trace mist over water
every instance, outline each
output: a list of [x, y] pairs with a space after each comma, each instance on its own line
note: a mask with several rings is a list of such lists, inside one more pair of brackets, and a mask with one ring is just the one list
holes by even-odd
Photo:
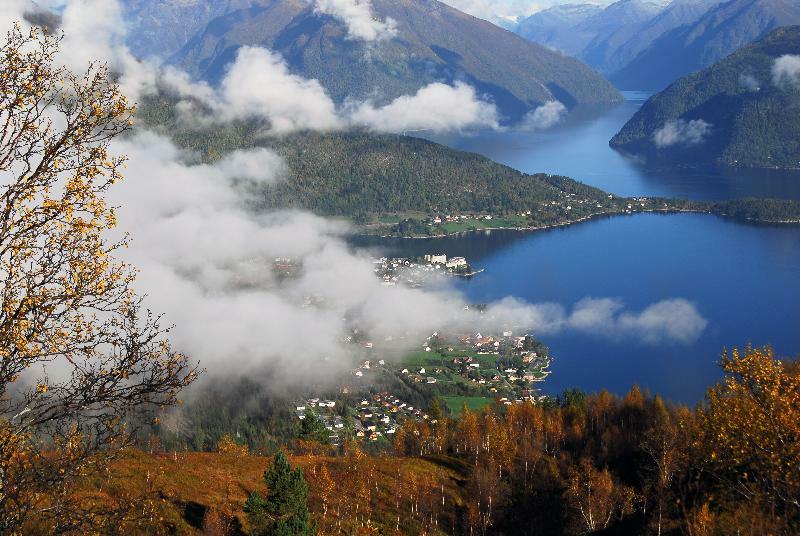
[[[553, 374], [541, 386], [546, 393], [557, 393], [568, 387], [624, 393], [635, 382], [671, 399], [691, 403], [701, 400], [706, 388], [721, 376], [716, 364], [724, 347], [772, 344], [780, 356], [795, 356], [800, 349], [800, 226], [746, 225], [714, 216], [693, 214], [671, 215], [644, 214], [600, 219], [570, 227], [540, 232], [495, 231], [429, 240], [354, 238], [352, 244], [399, 256], [414, 256], [436, 252], [467, 257], [474, 266], [487, 270], [470, 280], [458, 280], [452, 284], [475, 303], [489, 302], [508, 295], [533, 303], [550, 302], [573, 304], [587, 297], [614, 297], [633, 311], [663, 300], [682, 298], [694, 304], [708, 324], [697, 339], [689, 342], [663, 341], [656, 344], [639, 339], [573, 331], [539, 335], [554, 353]], [[800, 173], [757, 170], [714, 170], [655, 174], [629, 161], [608, 147], [607, 143], [647, 96], [628, 93], [626, 103], [604, 111], [580, 111], [560, 126], [546, 132], [530, 133], [509, 132], [437, 139], [457, 148], [477, 152], [523, 171], [559, 173], [619, 194], [720, 199], [752, 196], [800, 198]]]

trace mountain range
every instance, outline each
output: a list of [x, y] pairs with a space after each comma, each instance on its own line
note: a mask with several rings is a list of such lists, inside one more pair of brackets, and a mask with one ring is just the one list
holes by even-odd
[[800, 24], [800, 3], [795, 0], [733, 0], [712, 8], [692, 24], [679, 27], [663, 34], [624, 68], [612, 74], [610, 78], [619, 87], [659, 91], [681, 76], [707, 67], [742, 47], [762, 38], [777, 27]]
[[195, 34], [203, 29], [213, 19], [231, 12], [258, 4], [258, 0], [120, 0], [122, 14], [127, 25], [127, 45], [137, 57], [147, 57], [154, 56], [162, 58], [170, 57], [181, 49]]
[[535, 14], [517, 27], [516, 32], [524, 37], [576, 56], [608, 77], [620, 89], [658, 91], [684, 75], [707, 67], [744, 46], [756, 41], [778, 27], [800, 23], [800, 3], [795, 0], [674, 0], [666, 6], [648, 3], [641, 0], [622, 0], [602, 9], [592, 6], [558, 6]]
[[[389, 37], [371, 41], [354, 38], [345, 22], [322, 11], [306, 0], [232, 0], [211, 8], [200, 9], [201, 0], [127, 0], [129, 13], [134, 14], [133, 8], [150, 13], [147, 32], [147, 42], [140, 39], [135, 48], [152, 51], [163, 40], [165, 51], [174, 48], [174, 42], [186, 39], [185, 45], [168, 59], [196, 77], [216, 83], [223, 75], [241, 46], [259, 46], [268, 48], [282, 55], [293, 73], [318, 80], [334, 100], [341, 103], [348, 99], [369, 100], [382, 105], [402, 95], [408, 95], [433, 82], [467, 82], [494, 101], [506, 119], [517, 119], [531, 109], [548, 101], [557, 100], [569, 107], [582, 103], [612, 102], [620, 99], [619, 93], [607, 80], [580, 61], [526, 40], [486, 21], [467, 15], [436, 0], [372, 0], [372, 21], [390, 21], [392, 33]], [[219, 15], [210, 19], [189, 39], [185, 34], [211, 15]], [[175, 25], [185, 26], [176, 33]], [[155, 6], [148, 11], [146, 3]]]
[[762, 40], [740, 50], [705, 70], [685, 76], [663, 91], [650, 98], [611, 141], [611, 146], [655, 165], [717, 165], [790, 168], [800, 168], [800, 25], [776, 29]]

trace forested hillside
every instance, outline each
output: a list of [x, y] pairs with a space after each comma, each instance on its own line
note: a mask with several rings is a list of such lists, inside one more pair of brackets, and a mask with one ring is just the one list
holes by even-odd
[[776, 62], [782, 57], [800, 54], [800, 27], [795, 26], [778, 29], [761, 41], [744, 48], [706, 70], [683, 77], [668, 88], [650, 98], [610, 142], [612, 147], [647, 159], [649, 163], [659, 165], [693, 165], [718, 164], [735, 166], [798, 168], [800, 164], [800, 87], [789, 79], [775, 78]]
[[379, 135], [356, 131], [332, 133], [305, 132], [281, 138], [263, 138], [258, 124], [232, 124], [210, 129], [181, 127], [169, 100], [148, 102], [140, 109], [139, 118], [147, 125], [160, 128], [174, 138], [179, 145], [198, 151], [208, 160], [212, 161], [235, 149], [257, 146], [270, 146], [286, 160], [289, 170], [289, 179], [273, 186], [263, 186], [259, 196], [264, 208], [289, 207], [303, 208], [325, 215], [352, 216], [360, 214], [414, 211], [430, 213], [452, 211], [501, 213], [529, 209], [539, 202], [562, 199], [565, 191], [596, 199], [606, 198], [605, 192], [563, 177], [525, 174], [476, 154], [459, 151], [422, 139], [397, 135]]
[[143, 103], [137, 114], [145, 126], [171, 136], [179, 146], [198, 152], [205, 162], [214, 162], [237, 148], [271, 147], [286, 161], [287, 178], [274, 184], [255, 185], [256, 209], [301, 208], [326, 216], [342, 216], [363, 225], [390, 213], [414, 218], [403, 223], [375, 228], [376, 233], [409, 236], [428, 236], [448, 231], [422, 224], [421, 218], [438, 213], [465, 213], [503, 215], [532, 211], [511, 227], [530, 228], [565, 224], [604, 214], [623, 214], [633, 212], [686, 210], [714, 213], [749, 221], [772, 222], [800, 222], [800, 201], [746, 200], [718, 203], [655, 198], [641, 199], [619, 197], [563, 176], [544, 174], [526, 174], [477, 154], [455, 150], [423, 139], [397, 135], [380, 135], [359, 131], [323, 133], [304, 132], [284, 137], [264, 137], [261, 122], [236, 122], [212, 127], [192, 127], [178, 119], [173, 101], [168, 98], [154, 98]]

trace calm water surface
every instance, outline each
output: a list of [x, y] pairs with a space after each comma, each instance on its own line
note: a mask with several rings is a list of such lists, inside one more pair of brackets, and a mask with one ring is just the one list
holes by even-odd
[[[716, 364], [723, 347], [772, 344], [780, 354], [795, 356], [800, 352], [800, 227], [744, 225], [714, 216], [686, 214], [682, 215], [640, 215], [602, 219], [561, 229], [533, 233], [504, 231], [428, 240], [356, 240], [357, 245], [377, 247], [386, 252], [407, 256], [436, 252], [465, 256], [487, 271], [470, 280], [454, 283], [474, 302], [488, 302], [512, 295], [532, 303], [557, 302], [569, 308], [585, 297], [618, 297], [634, 312], [664, 299], [683, 298], [693, 302], [709, 324], [697, 340], [686, 343], [668, 342], [653, 344], [640, 340], [570, 332], [541, 336], [556, 356], [551, 377], [541, 387], [554, 394], [569, 386], [593, 391], [605, 388], [623, 394], [634, 382], [677, 401], [694, 402], [702, 398], [705, 388], [720, 377]], [[536, 134], [504, 133], [438, 140], [458, 148], [478, 152], [526, 172], [544, 171], [568, 175], [587, 183], [625, 195], [660, 195], [710, 199], [750, 196], [800, 198], [800, 177], [797, 173], [713, 172], [704, 177], [693, 174], [658, 174], [641, 168], [610, 150], [606, 143], [641, 103], [640, 95], [629, 94], [630, 100], [616, 108], [575, 118], [556, 130]]]
[[635, 382], [674, 400], [693, 402], [701, 398], [706, 387], [720, 376], [715, 363], [724, 347], [771, 344], [783, 355], [798, 355], [800, 345], [800, 228], [742, 226], [714, 216], [686, 214], [682, 215], [641, 215], [604, 219], [565, 228], [533, 233], [506, 231], [464, 235], [433, 240], [361, 240], [361, 245], [379, 246], [386, 252], [401, 255], [415, 255], [436, 251], [465, 256], [487, 271], [472, 279], [455, 283], [475, 303], [489, 302], [510, 295], [533, 303], [556, 302], [569, 308], [584, 297], [609, 297], [622, 299], [629, 310], [636, 312], [663, 299], [682, 298], [692, 301], [709, 324], [697, 340], [688, 343], [668, 342], [653, 344], [630, 338], [623, 339], [573, 332], [542, 336], [557, 358], [553, 365], [554, 374], [541, 387], [552, 394], [572, 386], [592, 391], [604, 388], [622, 394]]
[[455, 148], [482, 154], [496, 161], [528, 173], [543, 172], [565, 175], [620, 195], [633, 196], [659, 196], [709, 200], [749, 197], [768, 197], [800, 199], [800, 171], [718, 169], [670, 171], [647, 169], [624, 157], [609, 147], [608, 142], [646, 100], [647, 94], [636, 92], [625, 92], [626, 102], [613, 108], [599, 109], [580, 109], [573, 111], [563, 124], [544, 132], [532, 133], [510, 132], [489, 132], [467, 137], [430, 137], [435, 140]]

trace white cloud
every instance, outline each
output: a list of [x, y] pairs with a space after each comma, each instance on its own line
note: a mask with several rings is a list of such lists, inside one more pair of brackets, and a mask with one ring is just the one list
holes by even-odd
[[676, 145], [696, 145], [702, 143], [711, 132], [712, 125], [701, 119], [686, 121], [682, 119], [670, 120], [665, 123], [663, 127], [655, 131], [653, 135], [653, 142], [660, 148], [664, 148]]
[[759, 80], [750, 74], [740, 74], [739, 79], [739, 86], [748, 91], [758, 91], [760, 88], [760, 84]]
[[349, 122], [359, 126], [365, 126], [373, 130], [384, 132], [396, 132], [420, 130], [439, 132], [481, 128], [499, 128], [498, 113], [494, 105], [479, 98], [474, 88], [467, 84], [459, 82], [452, 86], [440, 83], [433, 83], [422, 88], [414, 96], [401, 96], [386, 106], [376, 107], [370, 103], [363, 103], [349, 110]]
[[[633, 337], [645, 342], [653, 344], [668, 342], [687, 344], [695, 341], [707, 326], [707, 322], [692, 303], [683, 299], [668, 299], [653, 304], [638, 312], [626, 310], [624, 304], [620, 300], [608, 298], [587, 298], [580, 301], [568, 312], [562, 305], [552, 303], [529, 305], [517, 303], [514, 315], [537, 333], [546, 334], [575, 331], [613, 338]], [[503, 306], [514, 310], [514, 304], [506, 301]]]
[[773, 65], [772, 72], [773, 83], [778, 87], [791, 88], [791, 87], [800, 88], [800, 55], [791, 55], [787, 54], [776, 59]]
[[628, 332], [638, 334], [647, 342], [656, 343], [663, 341], [673, 341], [685, 343], [694, 342], [704, 330], [708, 323], [701, 315], [693, 304], [683, 299], [672, 299], [660, 302], [648, 307], [638, 314], [627, 313], [620, 315], [618, 321], [619, 329], [624, 333]]
[[422, 88], [414, 95], [399, 97], [385, 106], [377, 106], [369, 102], [349, 102], [339, 109], [319, 82], [291, 74], [281, 57], [263, 48], [242, 47], [217, 91], [204, 83], [193, 83], [184, 73], [171, 69], [166, 69], [160, 83], [184, 98], [200, 101], [212, 110], [212, 115], [207, 117], [190, 104], [184, 104], [186, 119], [211, 123], [256, 117], [270, 122], [270, 133], [277, 135], [304, 130], [327, 131], [357, 126], [380, 132], [397, 132], [423, 130], [442, 132], [482, 128], [499, 128], [498, 112], [494, 104], [480, 98], [473, 87], [459, 82], [452, 86], [441, 83], [433, 83]]
[[217, 112], [226, 120], [250, 117], [262, 117], [270, 120], [272, 132], [279, 134], [305, 129], [328, 130], [335, 128], [340, 124], [335, 105], [319, 82], [291, 74], [281, 57], [263, 48], [243, 47], [238, 51], [236, 59], [225, 76], [221, 86], [221, 98], [216, 104]]
[[371, 0], [315, 0], [315, 12], [332, 16], [346, 25], [348, 32], [348, 38], [370, 42], [378, 41], [393, 38], [397, 33], [396, 21], [390, 18], [382, 21], [373, 16]]
[[567, 113], [567, 109], [560, 101], [549, 101], [531, 111], [524, 117], [519, 126], [520, 130], [528, 130], [532, 131], [539, 130], [545, 130], [559, 123]]

